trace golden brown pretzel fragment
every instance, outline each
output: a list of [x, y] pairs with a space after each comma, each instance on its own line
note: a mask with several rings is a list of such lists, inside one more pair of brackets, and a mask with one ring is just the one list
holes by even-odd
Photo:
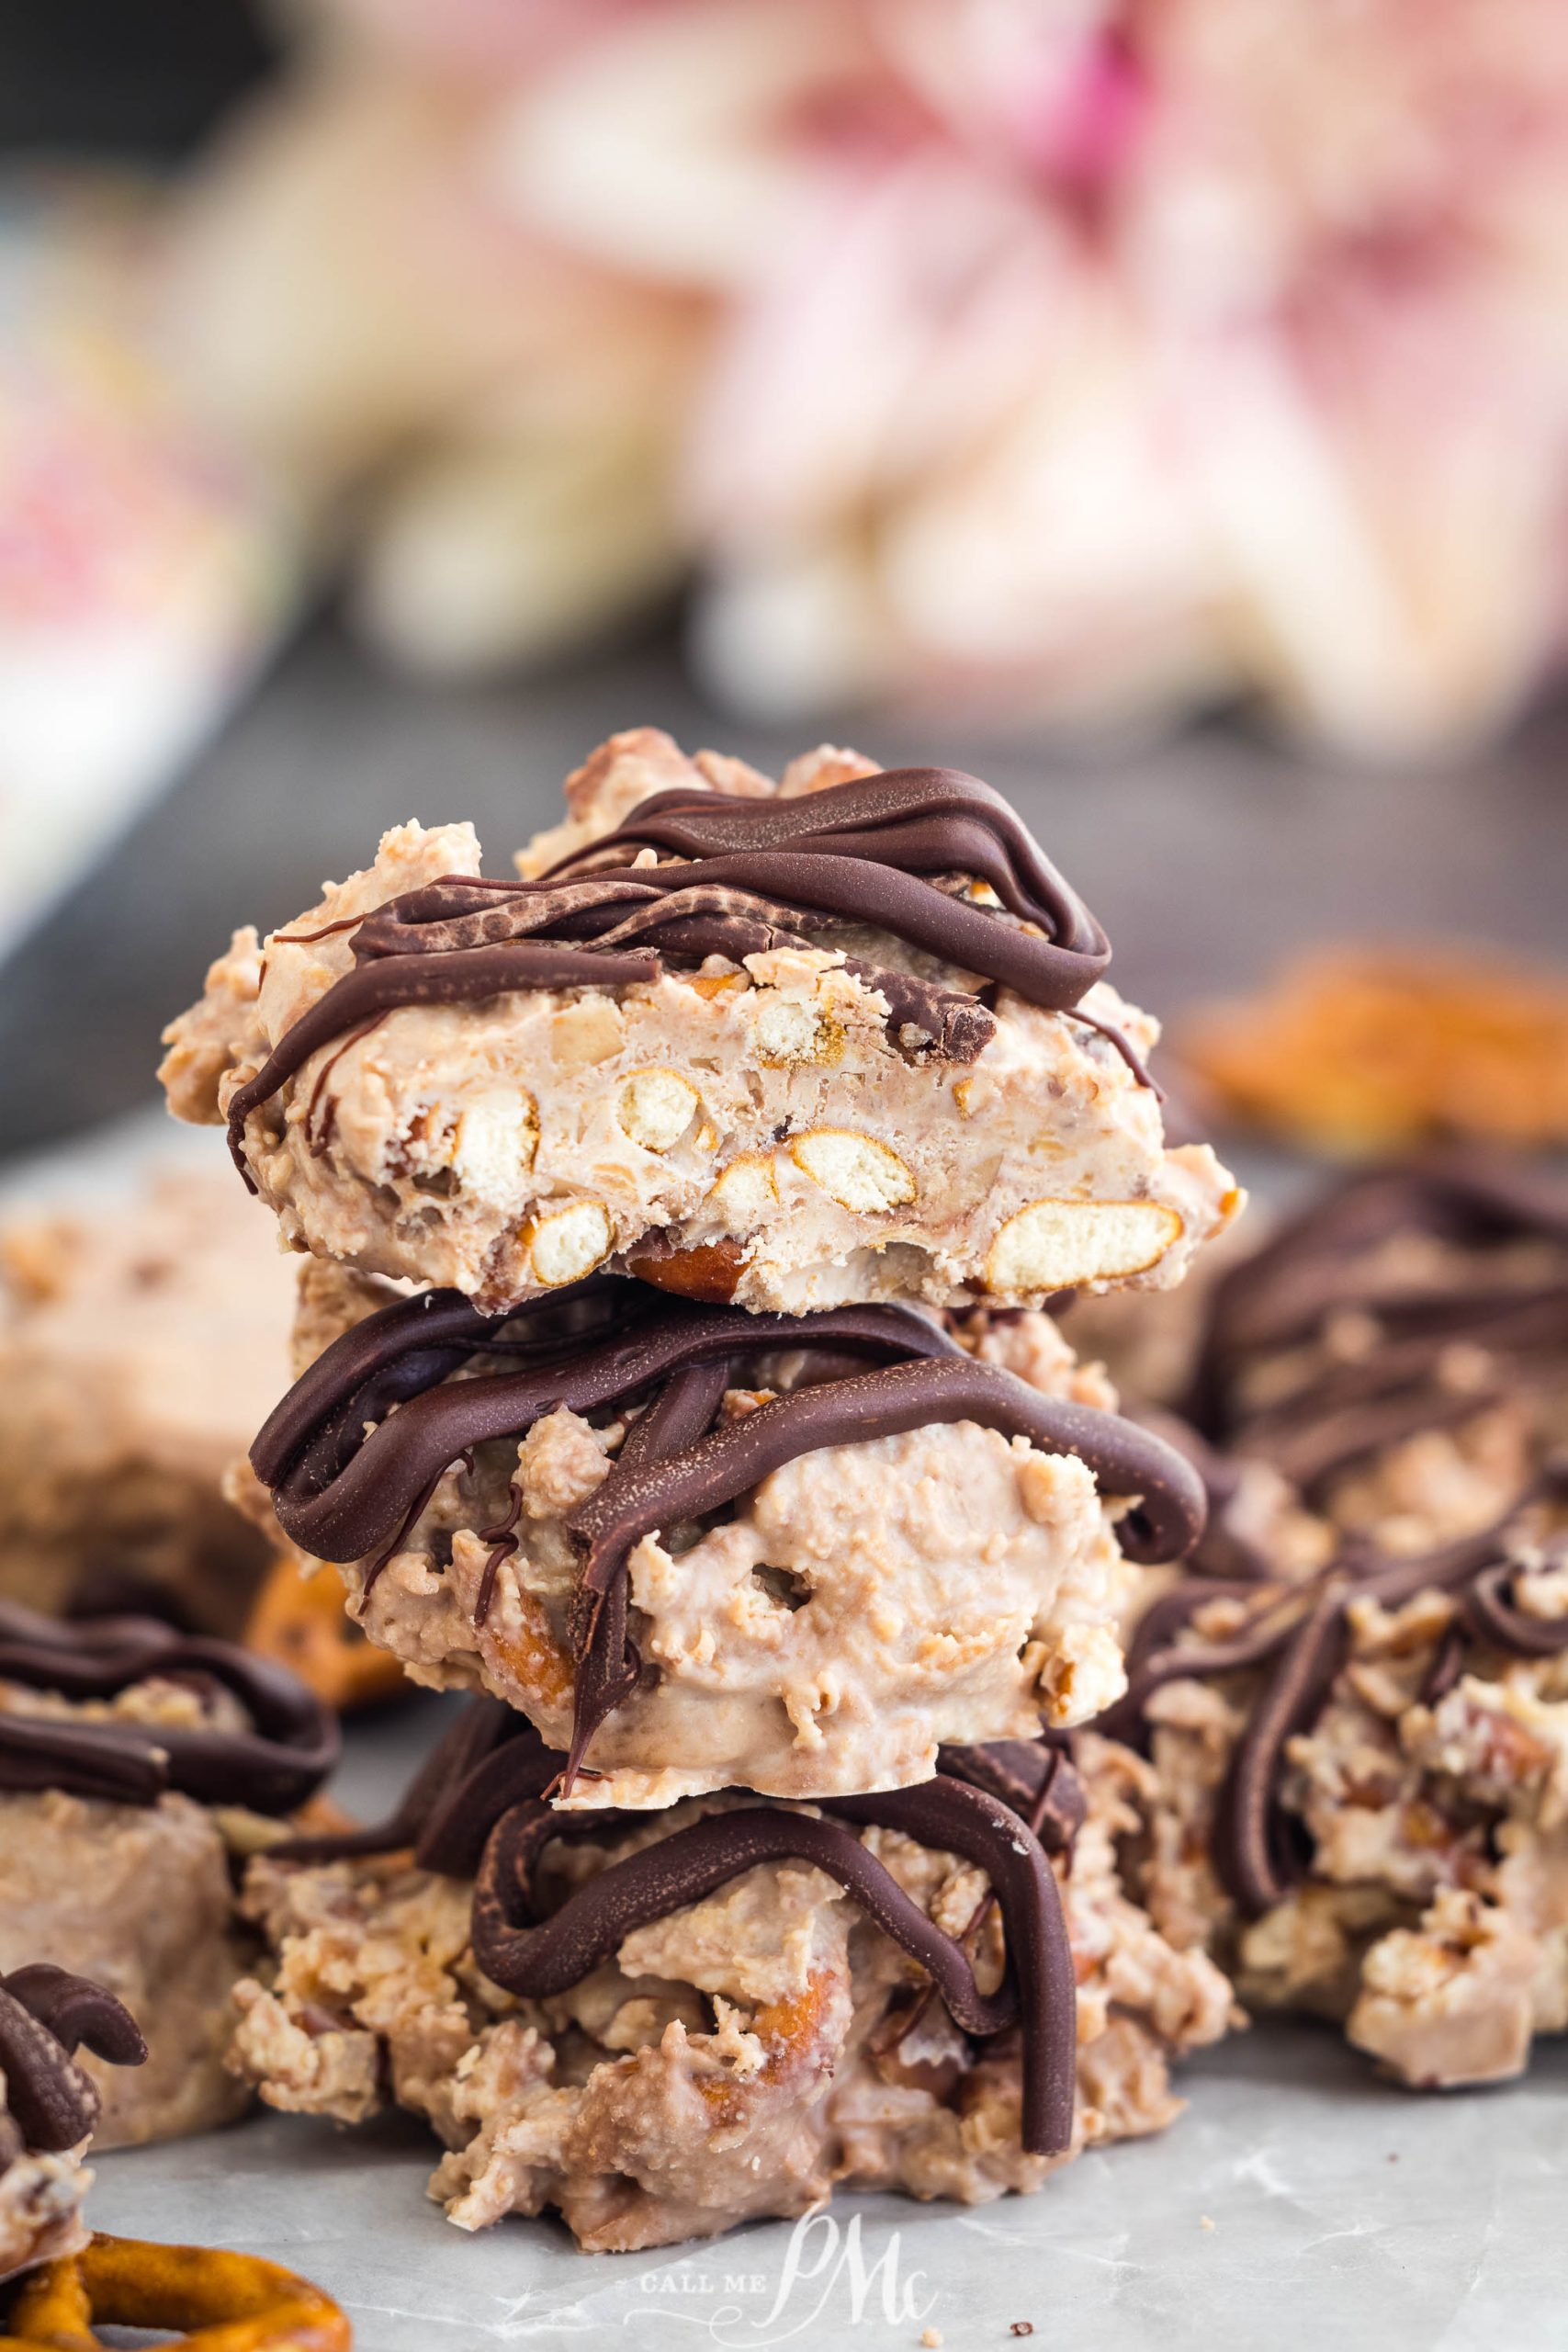
[[352, 2329], [342, 2310], [310, 2282], [262, 2258], [225, 2250], [157, 2244], [98, 2233], [81, 2254], [42, 2266], [13, 2289], [8, 2307], [0, 2301], [0, 2352], [101, 2352], [97, 2325], [175, 2332], [185, 2352], [352, 2352]]
[[407, 1679], [398, 1658], [370, 1644], [344, 1612], [341, 1582], [334, 1575], [310, 1575], [296, 1554], [287, 1550], [277, 1555], [257, 1590], [242, 1638], [246, 1647], [291, 1668], [321, 1701], [341, 1713], [392, 1697], [408, 1689]]

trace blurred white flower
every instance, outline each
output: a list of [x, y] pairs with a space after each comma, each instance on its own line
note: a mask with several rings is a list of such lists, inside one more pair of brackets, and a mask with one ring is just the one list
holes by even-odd
[[560, 0], [336, 0], [286, 94], [196, 204], [184, 308], [207, 385], [231, 421], [352, 504], [367, 625], [406, 656], [457, 666], [549, 650], [696, 570], [696, 650], [721, 693], [778, 717], [874, 697], [1040, 726], [1146, 722], [1235, 691], [1263, 696], [1302, 729], [1373, 754], [1448, 742], [1498, 722], [1562, 650], [1568, 435], [1568, 12], [1528, 0], [636, 0], [569, 7]]

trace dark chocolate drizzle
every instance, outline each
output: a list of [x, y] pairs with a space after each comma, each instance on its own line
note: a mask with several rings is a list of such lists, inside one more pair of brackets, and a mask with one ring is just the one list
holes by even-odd
[[[1464, 1595], [1461, 1619], [1467, 1634], [1511, 1657], [1542, 1657], [1559, 1655], [1568, 1648], [1568, 1616], [1545, 1618], [1524, 1611], [1514, 1599], [1514, 1586], [1525, 1563], [1517, 1557], [1506, 1557], [1483, 1569], [1472, 1581]], [[1563, 1544], [1560, 1539], [1541, 1565], [1561, 1567], [1563, 1564]]]
[[107, 1700], [151, 1677], [226, 1690], [241, 1702], [252, 1728], [236, 1731], [120, 1719], [101, 1721], [0, 1710], [0, 1792], [55, 1790], [124, 1804], [149, 1806], [172, 1789], [208, 1804], [237, 1804], [271, 1815], [289, 1811], [310, 1795], [336, 1762], [340, 1741], [335, 1716], [287, 1669], [220, 1640], [187, 1635], [157, 1620], [126, 1616], [62, 1623], [0, 1600], [0, 1684], [10, 1682], [76, 1701]]
[[[1295, 1216], [1215, 1285], [1189, 1408], [1190, 1418], [1208, 1439], [1240, 1453], [1265, 1458], [1314, 1500], [1344, 1470], [1420, 1430], [1461, 1422], [1519, 1386], [1522, 1376], [1568, 1350], [1568, 1183], [1557, 1176], [1473, 1150], [1400, 1161], [1352, 1177]], [[1321, 1342], [1334, 1317], [1348, 1309], [1366, 1317], [1370, 1339], [1352, 1360], [1313, 1370], [1285, 1396], [1260, 1408], [1247, 1397], [1250, 1377], [1259, 1363]], [[1428, 1235], [1463, 1249], [1475, 1265], [1477, 1278], [1447, 1285], [1397, 1282], [1379, 1272], [1372, 1252], [1404, 1233]], [[1563, 1252], [1560, 1276], [1521, 1275], [1496, 1259], [1506, 1246], [1534, 1239]], [[1454, 1387], [1444, 1377], [1445, 1362], [1461, 1343], [1473, 1352], [1480, 1376]]]
[[[1314, 1721], [1346, 1657], [1348, 1610], [1362, 1598], [1393, 1608], [1425, 1589], [1452, 1593], [1457, 1606], [1424, 1693], [1432, 1703], [1459, 1678], [1467, 1643], [1517, 1657], [1546, 1657], [1568, 1648], [1568, 1621], [1533, 1617], [1514, 1601], [1514, 1581], [1529, 1558], [1510, 1546], [1531, 1503], [1568, 1492], [1568, 1476], [1550, 1463], [1489, 1529], [1416, 1558], [1389, 1555], [1354, 1536], [1319, 1576], [1303, 1586], [1270, 1580], [1266, 1561], [1224, 1556], [1225, 1521], [1213, 1471], [1261, 1457], [1314, 1500], [1344, 1470], [1411, 1435], [1465, 1420], [1568, 1352], [1568, 1182], [1536, 1169], [1469, 1149], [1405, 1159], [1348, 1179], [1297, 1215], [1216, 1285], [1190, 1404], [1210, 1492], [1211, 1527], [1180, 1582], [1145, 1612], [1128, 1655], [1129, 1690], [1099, 1725], [1116, 1736], [1142, 1739], [1151, 1694], [1170, 1679], [1254, 1671], [1263, 1678], [1227, 1775], [1214, 1825], [1214, 1866], [1242, 1912], [1255, 1916], [1282, 1900], [1303, 1869], [1303, 1832], [1280, 1804], [1280, 1782], [1287, 1743]], [[1335, 1316], [1352, 1309], [1366, 1317], [1366, 1342], [1350, 1360], [1312, 1371], [1280, 1399], [1258, 1408], [1247, 1395], [1258, 1366], [1320, 1347]], [[1402, 1234], [1430, 1236], [1463, 1250], [1475, 1276], [1439, 1283], [1392, 1276], [1376, 1254]], [[1183, 1638], [1193, 1614], [1218, 1599], [1236, 1604], [1238, 1630], [1221, 1639]], [[1561, 1280], [1511, 1266], [1496, 1253], [1530, 1240], [1562, 1251]], [[1474, 1351], [1482, 1374], [1454, 1386], [1445, 1379], [1445, 1359], [1458, 1343]]]
[[149, 2052], [134, 2019], [115, 1996], [95, 1983], [50, 1964], [36, 1963], [0, 1976], [0, 2072], [5, 2081], [5, 2104], [0, 2109], [0, 2171], [26, 2149], [47, 2154], [70, 2149], [92, 2132], [101, 2109], [96, 2086], [73, 2060], [81, 2045], [109, 2064], [141, 2065]]
[[528, 1719], [487, 1693], [467, 1700], [412, 1779], [394, 1812], [382, 1823], [355, 1830], [307, 1834], [277, 1841], [266, 1849], [269, 1859], [318, 1863], [411, 1850], [418, 1866], [455, 1878], [474, 1876], [491, 1828], [513, 1805], [539, 1795], [558, 1774], [561, 1758], [544, 1747]]
[[[569, 1630], [576, 1660], [573, 1736], [565, 1770], [569, 1791], [594, 1732], [636, 1681], [637, 1659], [627, 1636], [626, 1558], [640, 1537], [721, 1508], [799, 1455], [944, 1422], [970, 1420], [1084, 1461], [1108, 1495], [1138, 1498], [1119, 1530], [1124, 1551], [1142, 1563], [1176, 1558], [1202, 1530], [1203, 1498], [1200, 1477], [1171, 1446], [1118, 1416], [1042, 1396], [1010, 1373], [967, 1357], [940, 1327], [906, 1308], [863, 1305], [798, 1317], [669, 1301], [631, 1284], [595, 1282], [489, 1322], [457, 1293], [437, 1293], [387, 1307], [341, 1336], [287, 1396], [256, 1440], [250, 1457], [288, 1535], [318, 1556], [347, 1563], [378, 1552], [365, 1589], [412, 1527], [443, 1470], [480, 1442], [515, 1438], [561, 1405], [581, 1413], [651, 1399], [601, 1486], [572, 1521], [583, 1554]], [[716, 1430], [708, 1429], [726, 1385], [748, 1359], [780, 1351], [884, 1359], [875, 1370], [803, 1384]], [[500, 1348], [519, 1357], [523, 1370], [450, 1378], [471, 1356]], [[570, 1330], [579, 1310], [597, 1320]]]
[[[1089, 1025], [1109, 1038], [1143, 1083], [1148, 1075], [1120, 1032], [1075, 1010], [1111, 961], [1105, 934], [1005, 802], [981, 781], [953, 769], [896, 770], [800, 797], [755, 799], [677, 788], [650, 796], [617, 829], [532, 882], [446, 876], [400, 896], [364, 916], [280, 937], [297, 942], [352, 929], [355, 964], [297, 1021], [229, 1105], [230, 1147], [243, 1174], [243, 1125], [322, 1046], [405, 1004], [478, 1002], [513, 990], [626, 986], [656, 978], [665, 965], [823, 944], [848, 929], [876, 929], [944, 963]], [[995, 1030], [994, 1015], [968, 991], [853, 958], [849, 968], [887, 1000], [889, 1026], [903, 1050], [966, 1062], [977, 1057]], [[988, 884], [1000, 908], [981, 907], [964, 894], [970, 881]], [[633, 865], [646, 849], [659, 854], [652, 866]]]
[[[1084, 1799], [1066, 1747], [1053, 1740], [942, 1749], [936, 1777], [913, 1788], [825, 1801], [811, 1814], [758, 1802], [716, 1813], [601, 1871], [549, 1914], [541, 1910], [536, 1879], [545, 1849], [555, 1841], [607, 1840], [647, 1823], [648, 1815], [609, 1809], [562, 1815], [547, 1801], [564, 1763], [524, 1719], [490, 1697], [465, 1706], [387, 1823], [357, 1833], [289, 1839], [269, 1849], [272, 1860], [311, 1864], [410, 1849], [418, 1866], [457, 1877], [477, 1876], [471, 1914], [475, 1955], [488, 1977], [520, 1997], [542, 1999], [567, 1990], [611, 1957], [630, 1931], [667, 1917], [762, 1861], [814, 1862], [843, 1885], [863, 1913], [921, 1964], [961, 2030], [981, 2039], [1021, 2028], [1024, 2146], [1032, 2153], [1055, 2154], [1069, 2143], [1074, 2099], [1075, 1976], [1055, 1881], [1046, 1855], [1067, 1853], [1084, 1816]], [[959, 1854], [985, 1871], [1002, 1916], [1009, 1971], [995, 1994], [979, 1993], [964, 1940], [936, 1928], [853, 1832], [871, 1824], [897, 1829], [931, 1849]]]
[[1247, 1464], [1207, 1442], [1190, 1423], [1167, 1408], [1122, 1396], [1119, 1406], [1122, 1416], [1159, 1437], [1190, 1463], [1202, 1485], [1207, 1510], [1202, 1532], [1185, 1557], [1188, 1569], [1220, 1576], [1267, 1578], [1274, 1574], [1274, 1564], [1266, 1549], [1247, 1532], [1240, 1509], [1246, 1495]]
[[[1432, 1704], [1457, 1678], [1466, 1638], [1513, 1656], [1549, 1656], [1568, 1650], [1568, 1620], [1529, 1617], [1511, 1600], [1512, 1584], [1524, 1561], [1509, 1542], [1521, 1510], [1537, 1496], [1568, 1494], [1568, 1476], [1551, 1470], [1495, 1525], [1421, 1555], [1387, 1555], [1354, 1540], [1318, 1577], [1296, 1586], [1198, 1576], [1185, 1577], [1152, 1605], [1137, 1627], [1127, 1658], [1128, 1691], [1095, 1725], [1108, 1735], [1139, 1743], [1147, 1736], [1147, 1701], [1169, 1680], [1262, 1669], [1262, 1679], [1227, 1772], [1215, 1818], [1213, 1854], [1219, 1879], [1245, 1915], [1254, 1917], [1285, 1899], [1304, 1871], [1301, 1834], [1283, 1809], [1279, 1791], [1288, 1743], [1314, 1722], [1347, 1657], [1348, 1611], [1354, 1602], [1371, 1600], [1393, 1611], [1427, 1589], [1452, 1594], [1457, 1601], [1452, 1634], [1424, 1696]], [[1237, 1632], [1219, 1639], [1183, 1640], [1181, 1635], [1197, 1611], [1220, 1599], [1233, 1600], [1245, 1614]]]

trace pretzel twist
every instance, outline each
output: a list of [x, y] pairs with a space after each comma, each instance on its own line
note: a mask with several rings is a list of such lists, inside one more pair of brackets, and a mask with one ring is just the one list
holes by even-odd
[[81, 2253], [45, 2265], [23, 2278], [0, 2319], [0, 2352], [101, 2352], [100, 2325], [176, 2332], [184, 2352], [351, 2352], [352, 2330], [343, 2311], [311, 2283], [262, 2258], [220, 2249], [164, 2245], [97, 2233]]

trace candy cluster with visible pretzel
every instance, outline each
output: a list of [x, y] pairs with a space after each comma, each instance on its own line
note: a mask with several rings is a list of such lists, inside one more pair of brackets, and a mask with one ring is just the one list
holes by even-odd
[[1175, 2111], [1171, 2062], [1225, 2031], [1230, 1995], [1208, 1959], [1174, 1951], [1121, 1886], [1115, 1847], [1139, 1826], [1150, 1776], [1133, 1756], [1090, 1736], [943, 1748], [936, 1774], [918, 1785], [798, 1808], [736, 1788], [658, 1812], [562, 1811], [548, 1800], [564, 1763], [513, 1709], [484, 1697], [469, 1702], [388, 1822], [370, 1830], [290, 1839], [253, 1864], [246, 1898], [270, 1945], [269, 1967], [242, 1988], [236, 2056], [271, 2104], [360, 2122], [390, 2094], [427, 2118], [449, 2149], [431, 2188], [464, 2228], [554, 2207], [587, 2249], [623, 2250], [706, 2235], [758, 2214], [793, 2214], [841, 2181], [976, 2201], [1038, 2186], [1066, 2154], [1161, 2127]]
[[1292, 1491], [1316, 1545], [1201, 1558], [1148, 1608], [1132, 1642], [1129, 1691], [1101, 1724], [1147, 1750], [1161, 1782], [1135, 1883], [1167, 1934], [1221, 1957], [1250, 2003], [1336, 2014], [1353, 2042], [1415, 2086], [1500, 2079], [1525, 2067], [1534, 2035], [1568, 2026], [1568, 1952], [1558, 1891], [1568, 1867], [1562, 1795], [1568, 1771], [1568, 1186], [1559, 1175], [1466, 1151], [1395, 1163], [1346, 1181], [1310, 1202], [1214, 1285], [1191, 1368], [1188, 1398], [1206, 1458], [1265, 1467]]
[[[1074, 1985], [1095, 1978], [1062, 1906], [1068, 1841], [1045, 1839], [1051, 1790], [1075, 1785], [1063, 1741], [1122, 1690], [1119, 1625], [1130, 1584], [1198, 1539], [1208, 1501], [1201, 1471], [1062, 1351], [1020, 1372], [942, 1311], [1025, 1312], [1074, 1287], [1173, 1283], [1241, 1198], [1206, 1146], [1166, 1148], [1148, 1021], [1108, 989], [1109, 940], [1011, 808], [975, 776], [821, 752], [770, 780], [643, 729], [605, 745], [568, 785], [568, 823], [521, 854], [516, 878], [483, 876], [468, 829], [400, 827], [365, 871], [265, 943], [242, 934], [170, 1035], [164, 1080], [180, 1114], [225, 1124], [239, 1172], [318, 1265], [303, 1283], [299, 1375], [250, 1448], [253, 1473], [300, 1555], [341, 1566], [352, 1617], [424, 1682], [484, 1694], [496, 1754], [446, 1759], [466, 1907], [417, 1808], [398, 1821], [420, 1844], [404, 1912], [430, 1912], [456, 1972], [429, 2052], [408, 2052], [388, 1988], [376, 2030], [337, 2022], [393, 1858], [276, 1849], [252, 1882], [281, 1975], [247, 1995], [242, 2054], [268, 2098], [349, 2115], [373, 2100], [381, 2068], [423, 2081], [471, 2188], [442, 2187], [458, 2218], [558, 2204], [586, 2245], [659, 2243], [799, 2204], [837, 2174], [976, 2197], [1027, 2185], [1089, 2137], [1163, 2120], [1165, 2058], [1224, 2027], [1221, 1980], [1157, 1949], [1183, 1986], [1165, 2026], [1086, 2018]], [[525, 2021], [544, 2066], [575, 2030], [598, 2048], [570, 2132], [509, 2198], [498, 2155], [542, 2128], [534, 2101], [500, 2087]], [[1122, 1892], [1106, 1838], [1095, 1905], [1074, 1898], [1089, 1942], [1158, 1946]], [[833, 2154], [855, 2098], [912, 2099], [907, 2119]], [[331, 1870], [349, 1871], [337, 1932], [299, 1927]], [[659, 1975], [682, 1995], [633, 1989], [600, 2019], [594, 1988]], [[962, 2154], [968, 2100], [998, 2153], [977, 2166]], [[1131, 1764], [1106, 1770], [1109, 1814], [1141, 1782]], [[307, 1993], [310, 1958], [341, 1939], [340, 1963]], [[694, 2138], [708, 2172], [678, 2181]], [[389, 1922], [375, 1965], [400, 1968]], [[714, 2149], [691, 2118], [726, 2122]]]

